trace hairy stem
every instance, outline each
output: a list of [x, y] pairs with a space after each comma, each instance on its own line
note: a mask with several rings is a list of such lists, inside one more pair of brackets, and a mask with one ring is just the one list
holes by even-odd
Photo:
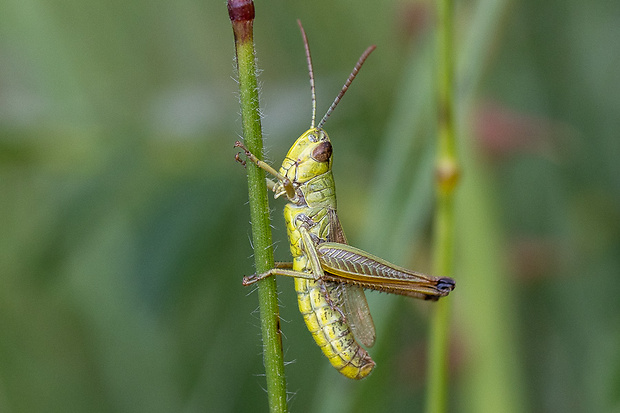
[[[251, 0], [228, 0], [228, 8], [234, 34], [244, 141], [247, 148], [262, 159], [263, 148], [261, 128], [253, 35], [254, 5]], [[270, 412], [287, 412], [286, 388], [276, 284], [275, 277], [268, 277], [258, 283], [258, 289], [263, 345], [263, 353]], [[251, 218], [256, 273], [262, 273], [274, 268], [274, 263], [265, 172], [253, 163], [247, 162], [247, 168], [250, 212]]]

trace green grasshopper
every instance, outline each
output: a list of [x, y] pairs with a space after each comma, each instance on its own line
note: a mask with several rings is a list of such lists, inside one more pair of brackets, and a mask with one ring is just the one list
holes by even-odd
[[[375, 46], [369, 47], [361, 56], [340, 92], [320, 122], [315, 127], [316, 101], [313, 70], [308, 40], [300, 21], [298, 21], [305, 47], [312, 95], [312, 116], [311, 127], [297, 139], [288, 152], [279, 171], [260, 160], [239, 142], [234, 145], [244, 150], [247, 158], [276, 178], [277, 183], [268, 179], [268, 186], [275, 194], [275, 198], [285, 195], [289, 201], [283, 210], [293, 259], [293, 263], [277, 263], [275, 268], [265, 273], [244, 277], [243, 284], [249, 285], [271, 275], [281, 275], [294, 277], [300, 311], [316, 342], [330, 362], [342, 375], [353, 379], [363, 379], [373, 370], [375, 363], [362, 345], [369, 348], [375, 343], [375, 328], [363, 289], [370, 289], [417, 298], [434, 300], [447, 295], [456, 285], [452, 278], [428, 276], [399, 267], [348, 244], [337, 214], [335, 186], [332, 170], [332, 146], [328, 136], [322, 127], [356, 76], [362, 65]], [[236, 159], [245, 165], [237, 153]]]

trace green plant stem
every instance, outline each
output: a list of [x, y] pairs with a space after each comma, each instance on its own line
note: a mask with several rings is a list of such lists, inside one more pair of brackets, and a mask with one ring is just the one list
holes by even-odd
[[[453, 5], [451, 0], [437, 0], [437, 68], [438, 80], [437, 84], [438, 122], [438, 148], [436, 170], [436, 186], [437, 200], [434, 225], [434, 272], [439, 275], [451, 276], [453, 272], [454, 226], [454, 192], [459, 176], [459, 168], [456, 147], [453, 94], [454, 60], [452, 24]], [[449, 342], [450, 298], [439, 300], [432, 320], [429, 341], [428, 387], [427, 392], [427, 413], [444, 413], [447, 408], [447, 386]]]
[[[244, 140], [246, 147], [261, 159], [263, 150], [255, 60], [253, 33], [254, 4], [247, 0], [228, 0], [228, 7], [234, 33]], [[286, 388], [276, 284], [275, 277], [269, 277], [259, 282], [258, 289], [263, 345], [263, 353], [270, 412], [287, 412]], [[247, 167], [249, 199], [256, 273], [265, 272], [273, 268], [274, 264], [265, 173], [255, 164], [248, 162]]]

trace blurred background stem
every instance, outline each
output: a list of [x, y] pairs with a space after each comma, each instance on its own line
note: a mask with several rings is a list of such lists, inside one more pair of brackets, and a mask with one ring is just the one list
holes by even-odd
[[[437, 46], [437, 107], [438, 111], [436, 177], [436, 208], [434, 216], [434, 263], [433, 270], [436, 275], [453, 276], [454, 242], [454, 192], [459, 174], [459, 167], [456, 148], [453, 90], [454, 67], [453, 32], [453, 7], [452, 0], [437, 0], [437, 24], [436, 28]], [[449, 339], [450, 299], [442, 299], [435, 305], [429, 341], [427, 400], [427, 413], [445, 413], [447, 404], [447, 374], [449, 351]]]
[[[253, 34], [254, 6], [252, 1], [244, 0], [229, 0], [228, 7], [234, 33], [243, 129], [244, 141], [247, 148], [262, 159], [263, 149], [256, 70]], [[263, 346], [263, 357], [267, 384], [270, 412], [282, 412], [287, 411], [286, 388], [276, 284], [275, 277], [269, 277], [259, 282], [258, 289]], [[252, 162], [246, 164], [248, 177], [249, 197], [256, 273], [263, 273], [274, 267], [274, 263], [265, 172]]]

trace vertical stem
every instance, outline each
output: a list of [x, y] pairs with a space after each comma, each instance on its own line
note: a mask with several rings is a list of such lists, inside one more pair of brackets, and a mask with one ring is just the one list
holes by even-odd
[[[228, 0], [228, 9], [234, 33], [244, 140], [246, 147], [253, 153], [262, 158], [263, 149], [259, 105], [253, 37], [254, 3], [250, 0]], [[286, 388], [276, 284], [275, 277], [269, 277], [259, 282], [258, 289], [263, 345], [263, 355], [266, 377], [270, 412], [287, 412]], [[256, 273], [266, 272], [274, 267], [274, 263], [265, 175], [264, 171], [249, 161], [247, 165], [249, 196]]]
[[[434, 225], [434, 270], [436, 274], [448, 276], [453, 274], [454, 228], [454, 192], [459, 176], [459, 168], [456, 148], [453, 93], [454, 55], [453, 44], [452, 21], [453, 9], [452, 0], [437, 0], [437, 49], [438, 99], [438, 148], [436, 170], [436, 186], [437, 200]], [[447, 410], [447, 386], [449, 343], [450, 298], [441, 300], [436, 304], [430, 332], [427, 401], [427, 413], [441, 413]]]

